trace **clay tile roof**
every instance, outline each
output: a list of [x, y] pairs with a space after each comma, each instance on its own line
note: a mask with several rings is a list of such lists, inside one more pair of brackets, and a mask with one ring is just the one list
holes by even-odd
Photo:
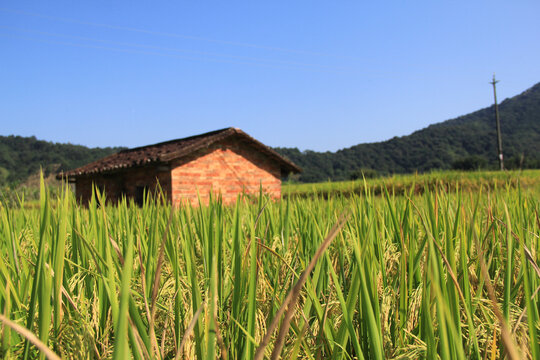
[[238, 128], [229, 127], [227, 128], [185, 138], [124, 150], [93, 162], [79, 168], [58, 174], [56, 178], [60, 179], [65, 178], [72, 179], [79, 176], [116, 171], [121, 169], [150, 164], [166, 163], [172, 160], [178, 159], [232, 136], [237, 136], [242, 140], [247, 142], [279, 163], [283, 172], [291, 172], [296, 173], [302, 170], [289, 160], [283, 157], [269, 147], [261, 143]]

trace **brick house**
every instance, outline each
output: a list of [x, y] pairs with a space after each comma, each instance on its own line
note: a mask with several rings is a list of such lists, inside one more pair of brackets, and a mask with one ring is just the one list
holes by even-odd
[[240, 193], [258, 193], [261, 185], [265, 192], [275, 199], [281, 197], [281, 179], [290, 173], [297, 173], [301, 171], [299, 167], [273, 150], [236, 128], [227, 128], [199, 135], [131, 149], [124, 150], [76, 169], [59, 174], [57, 179], [65, 179], [75, 184], [76, 197], [85, 205], [91, 198], [93, 185], [105, 193], [108, 201], [115, 202], [123, 196], [133, 199], [140, 204], [146, 191], [152, 191], [159, 185], [172, 203], [176, 205], [186, 201], [196, 206], [199, 196], [204, 204], [208, 201], [210, 193], [220, 194], [224, 203], [233, 203]]

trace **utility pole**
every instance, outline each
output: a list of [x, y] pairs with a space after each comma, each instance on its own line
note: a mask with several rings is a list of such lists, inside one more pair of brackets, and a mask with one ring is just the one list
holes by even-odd
[[499, 81], [495, 79], [495, 75], [494, 73], [492, 82], [489, 82], [493, 85], [494, 97], [495, 110], [496, 124], [497, 133], [498, 147], [498, 156], [500, 168], [500, 170], [504, 170], [503, 154], [502, 147], [502, 140], [500, 127], [500, 123], [498, 107], [496, 91], [496, 85]]

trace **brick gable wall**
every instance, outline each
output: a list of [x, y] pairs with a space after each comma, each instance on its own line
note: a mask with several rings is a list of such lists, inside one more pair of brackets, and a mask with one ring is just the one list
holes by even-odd
[[279, 199], [281, 195], [281, 170], [278, 164], [267, 156], [240, 141], [230, 140], [213, 145], [204, 151], [193, 154], [186, 158], [173, 162], [171, 168], [172, 202], [177, 205], [183, 202], [188, 202], [194, 205], [198, 204], [197, 191], [202, 202], [207, 204], [209, 197], [209, 193], [220, 194], [224, 203], [229, 204], [235, 202], [239, 193], [244, 193], [258, 194], [261, 184], [264, 192], [268, 194], [275, 199]]

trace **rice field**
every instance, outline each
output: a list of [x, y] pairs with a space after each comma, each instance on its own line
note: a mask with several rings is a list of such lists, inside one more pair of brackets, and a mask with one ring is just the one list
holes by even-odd
[[500, 188], [521, 186], [534, 189], [540, 193], [540, 170], [536, 169], [527, 169], [529, 170], [491, 171], [435, 171], [419, 174], [397, 174], [390, 176], [347, 181], [316, 183], [286, 183], [283, 187], [283, 197], [311, 197], [315, 196], [328, 197], [339, 195], [364, 194], [366, 186], [374, 195], [382, 195], [386, 189], [401, 195], [408, 194], [412, 187], [417, 195], [427, 190], [444, 189], [449, 192], [454, 192], [458, 189], [468, 191], [475, 191]]
[[276, 203], [263, 196], [242, 196], [235, 206], [224, 206], [215, 198], [208, 206], [173, 208], [158, 194], [149, 197], [141, 208], [126, 201], [111, 207], [99, 193], [87, 209], [78, 206], [69, 187], [52, 196], [42, 183], [38, 207], [0, 205], [0, 359], [64, 358], [69, 359], [412, 359], [462, 359], [540, 359], [540, 267], [540, 205], [538, 188], [507, 180], [495, 186], [452, 187], [436, 183], [419, 192], [411, 185], [397, 192], [391, 183], [377, 192], [365, 182], [363, 191], [286, 198]]

